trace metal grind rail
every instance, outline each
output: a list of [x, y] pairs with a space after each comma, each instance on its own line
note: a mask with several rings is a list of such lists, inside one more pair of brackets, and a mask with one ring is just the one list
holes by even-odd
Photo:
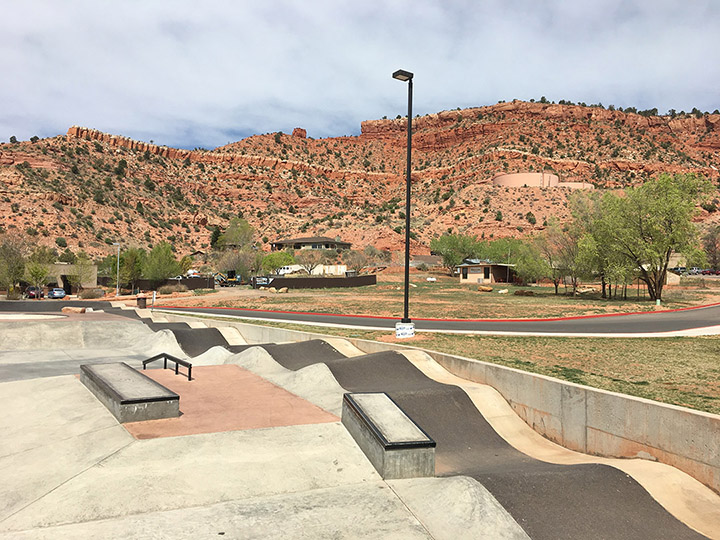
[[[164, 363], [163, 369], [168, 369], [168, 361], [175, 362], [175, 374], [185, 375], [190, 382], [192, 379], [192, 364], [189, 362], [175, 357], [169, 354], [161, 353], [141, 362], [145, 371], [148, 364], [158, 360], [163, 359]], [[179, 366], [181, 365], [187, 368], [187, 374], [179, 373]]]

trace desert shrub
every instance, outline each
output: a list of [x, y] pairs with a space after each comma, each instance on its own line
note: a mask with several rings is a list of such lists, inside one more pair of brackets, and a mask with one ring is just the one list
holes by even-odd
[[104, 291], [100, 289], [84, 289], [78, 292], [78, 297], [82, 299], [95, 299], [100, 298], [104, 296]]
[[19, 300], [22, 298], [22, 294], [19, 289], [15, 289], [11, 291], [8, 291], [6, 298], [8, 300]]
[[215, 293], [219, 291], [216, 289], [196, 289], [194, 290], [193, 291], [193, 295], [200, 296]]
[[164, 285], [159, 288], [158, 291], [159, 294], [171, 294], [175, 292], [184, 292], [188, 290], [186, 286], [181, 284], [175, 285]]

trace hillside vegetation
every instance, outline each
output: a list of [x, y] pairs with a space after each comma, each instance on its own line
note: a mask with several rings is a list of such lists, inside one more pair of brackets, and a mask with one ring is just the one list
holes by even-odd
[[[406, 118], [364, 121], [360, 136], [314, 140], [297, 129], [294, 135], [279, 133], [254, 136], [210, 151], [174, 149], [81, 128], [70, 128], [68, 135], [0, 145], [0, 232], [19, 231], [48, 246], [83, 250], [94, 256], [113, 253], [112, 243], [145, 248], [168, 240], [180, 255], [208, 247], [213, 227], [225, 228], [233, 217], [244, 217], [258, 233], [262, 249], [269, 249], [268, 242], [283, 237], [322, 235], [341, 238], [360, 250], [369, 244], [384, 251], [402, 249]], [[661, 173], [696, 173], [718, 184], [720, 161], [720, 114], [674, 114], [665, 116], [608, 110], [602, 107], [513, 101], [486, 107], [443, 112], [414, 119], [412, 252], [428, 253], [431, 240], [447, 233], [473, 235], [484, 239], [526, 235], [543, 229], [551, 217], [565, 223], [569, 218], [566, 188], [498, 187], [491, 184], [493, 176], [506, 172], [553, 172], [563, 181], [591, 182], [596, 188], [615, 189], [638, 184]], [[718, 198], [712, 197], [697, 220], [716, 223]]]

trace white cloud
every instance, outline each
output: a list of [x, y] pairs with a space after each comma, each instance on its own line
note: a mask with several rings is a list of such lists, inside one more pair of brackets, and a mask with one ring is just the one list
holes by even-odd
[[712, 110], [718, 107], [720, 33], [716, 29], [720, 4], [711, 0], [681, 3], [669, 0], [538, 2], [529, 0], [455, 1], [407, 0], [355, 2], [347, 0], [236, 2], [106, 2], [31, 0], [6, 5], [0, 25], [0, 70], [5, 77], [0, 89], [0, 138], [56, 135], [76, 124], [175, 146], [216, 146], [250, 134], [304, 127], [315, 137], [356, 134], [362, 120], [405, 113], [406, 93], [402, 84], [391, 79], [391, 73], [400, 67], [415, 72], [415, 112], [422, 114], [450, 108], [490, 104], [502, 100], [546, 97], [625, 106]]

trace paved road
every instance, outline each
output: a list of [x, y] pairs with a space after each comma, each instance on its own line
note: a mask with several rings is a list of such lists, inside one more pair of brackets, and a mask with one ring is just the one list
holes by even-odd
[[[447, 320], [413, 319], [417, 331], [428, 331], [474, 333], [582, 334], [612, 335], [610, 334], [633, 335], [691, 331], [699, 335], [720, 333], [720, 304], [704, 307], [681, 310], [624, 315], [596, 316], [566, 319], [524, 320]], [[179, 312], [191, 312], [243, 318], [372, 329], [393, 329], [398, 319], [375, 317], [268, 311], [228, 308], [175, 307], [167, 306], [158, 309]]]
[[[646, 334], [685, 333], [699, 335], [720, 334], [720, 304], [695, 308], [624, 315], [620, 314], [559, 319], [491, 320], [449, 320], [413, 319], [417, 331], [427, 331], [469, 333], [504, 333], [562, 335], [638, 336]], [[378, 317], [271, 311], [231, 308], [214, 308], [159, 306], [158, 310], [186, 313], [197, 313], [249, 319], [356, 328], [389, 330], [394, 328], [399, 319]], [[0, 301], [0, 312], [49, 312], [60, 311], [63, 306], [88, 306], [97, 309], [111, 310], [109, 302], [57, 301]], [[112, 311], [127, 316], [133, 316], [134, 312], [122, 312]]]

